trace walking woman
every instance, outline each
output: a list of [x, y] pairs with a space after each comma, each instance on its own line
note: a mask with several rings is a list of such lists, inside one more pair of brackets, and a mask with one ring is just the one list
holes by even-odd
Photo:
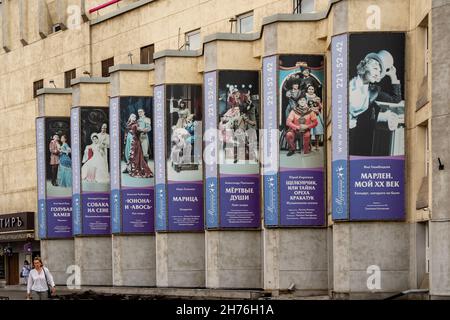
[[33, 261], [34, 269], [31, 270], [28, 278], [27, 293], [27, 299], [42, 300], [48, 300], [48, 290], [50, 289], [52, 295], [56, 294], [55, 293], [55, 284], [52, 276], [48, 268], [44, 267], [41, 258], [35, 257]]

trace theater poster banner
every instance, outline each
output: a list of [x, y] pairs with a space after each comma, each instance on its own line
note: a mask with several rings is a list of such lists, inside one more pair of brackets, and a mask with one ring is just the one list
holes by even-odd
[[72, 237], [72, 168], [70, 130], [70, 117], [48, 117], [36, 119], [38, 185], [39, 229], [40, 238], [46, 239], [59, 238], [68, 238]]
[[110, 181], [109, 158], [110, 143], [109, 128], [109, 108], [105, 107], [82, 107], [72, 109], [72, 135], [74, 143], [74, 162], [78, 161], [73, 170], [74, 190], [73, 204], [74, 208], [74, 217], [73, 219], [75, 235], [106, 235], [111, 233], [110, 210]]
[[[321, 226], [325, 225], [324, 194], [324, 135], [325, 131], [324, 110], [325, 76], [324, 57], [320, 55], [281, 55], [283, 56], [265, 58], [263, 75], [265, 107], [264, 112], [264, 122], [265, 134], [264, 157], [265, 200], [266, 226]], [[277, 135], [272, 134], [274, 127], [278, 131]], [[279, 168], [273, 165], [277, 160]], [[275, 136], [279, 141], [274, 140]]]
[[153, 99], [149, 97], [115, 97], [110, 100], [110, 117], [111, 139], [110, 151], [111, 163], [111, 197], [110, 201], [112, 222], [111, 222], [112, 233], [154, 233], [154, 175], [153, 140]]
[[349, 170], [348, 179], [349, 220], [403, 220], [405, 215], [404, 173], [405, 165], [405, 102], [404, 97], [405, 75], [405, 33], [362, 33], [349, 35], [348, 48], [348, 101], [347, 105], [348, 147]]
[[183, 84], [161, 86], [159, 90], [164, 90], [160, 95], [159, 100], [160, 108], [155, 109], [155, 117], [161, 120], [161, 127], [155, 134], [156, 144], [161, 144], [157, 151], [162, 153], [163, 157], [157, 158], [158, 166], [165, 166], [166, 175], [158, 179], [158, 185], [163, 185], [166, 203], [162, 206], [158, 206], [160, 219], [166, 220], [162, 223], [163, 228], [158, 228], [158, 231], [178, 232], [183, 231], [204, 231], [203, 170], [202, 162], [203, 144], [202, 140], [203, 130], [202, 99], [202, 85]]
[[218, 71], [218, 83], [217, 124], [216, 128], [218, 137], [217, 157], [219, 165], [219, 185], [219, 201], [218, 205], [219, 213], [219, 228], [259, 228], [261, 219], [260, 204], [260, 176], [259, 171], [260, 165], [259, 142], [260, 106], [259, 71]]

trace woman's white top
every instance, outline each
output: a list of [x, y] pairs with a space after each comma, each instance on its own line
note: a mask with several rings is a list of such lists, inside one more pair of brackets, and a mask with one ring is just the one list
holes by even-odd
[[54, 288], [55, 284], [52, 276], [48, 269], [44, 267], [44, 268], [41, 269], [40, 273], [35, 269], [31, 269], [28, 279], [27, 287], [27, 291], [28, 295], [32, 291], [44, 292], [48, 290], [47, 280], [49, 285]]

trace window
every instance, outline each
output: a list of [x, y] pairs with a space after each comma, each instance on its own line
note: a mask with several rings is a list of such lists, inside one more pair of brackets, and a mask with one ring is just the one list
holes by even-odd
[[251, 12], [238, 16], [237, 19], [237, 32], [240, 33], [249, 33], [253, 32], [253, 12]]
[[54, 33], [62, 30], [62, 28], [60, 24], [59, 23], [52, 26], [52, 32]]
[[76, 69], [71, 69], [73, 70], [66, 71], [65, 74], [65, 88], [70, 88], [71, 86], [71, 80], [76, 78]]
[[186, 50], [196, 50], [200, 49], [201, 45], [201, 36], [200, 29], [196, 30], [186, 33], [186, 47], [185, 45]]
[[422, 163], [423, 167], [423, 172], [418, 171], [417, 173], [422, 179], [421, 184], [418, 190], [416, 202], [416, 210], [425, 209], [429, 207], [429, 177], [430, 155], [429, 133], [427, 121], [416, 127], [417, 133], [417, 141], [416, 146], [417, 150], [421, 150], [422, 152], [416, 156], [417, 163]]
[[140, 51], [140, 63], [143, 64], [149, 64], [153, 63], [154, 47], [154, 45], [153, 44], [141, 48]]
[[33, 96], [34, 98], [37, 97], [37, 92], [38, 90], [43, 88], [44, 86], [44, 81], [42, 78], [41, 80], [35, 81], [33, 84]]
[[428, 76], [429, 62], [430, 51], [429, 50], [429, 30], [428, 26], [427, 26], [424, 31], [424, 41], [425, 59], [425, 68], [424, 73], [426, 78]]
[[315, 0], [302, 0], [301, 3], [301, 13], [310, 13], [315, 11]]
[[107, 59], [102, 61], [102, 77], [108, 77], [110, 76], [109, 69], [110, 67], [114, 66], [114, 57]]

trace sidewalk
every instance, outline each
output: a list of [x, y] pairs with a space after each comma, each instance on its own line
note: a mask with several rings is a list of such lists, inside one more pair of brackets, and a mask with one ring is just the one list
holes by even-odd
[[[65, 287], [57, 287], [57, 295], [67, 299], [111, 299], [122, 300], [135, 299], [156, 300], [185, 299], [190, 300], [217, 299], [224, 300], [228, 299], [245, 300], [271, 299], [302, 300], [327, 300], [330, 298], [322, 294], [312, 293], [308, 296], [300, 296], [293, 294], [281, 294], [273, 296], [268, 292], [260, 290], [238, 290], [210, 289], [200, 288], [196, 289], [188, 288], [149, 288], [127, 287], [83, 287], [80, 289], [70, 290]], [[0, 288], [0, 297], [7, 297], [11, 300], [25, 300], [26, 296], [26, 288], [23, 284], [18, 286], [8, 286], [5, 288]]]

